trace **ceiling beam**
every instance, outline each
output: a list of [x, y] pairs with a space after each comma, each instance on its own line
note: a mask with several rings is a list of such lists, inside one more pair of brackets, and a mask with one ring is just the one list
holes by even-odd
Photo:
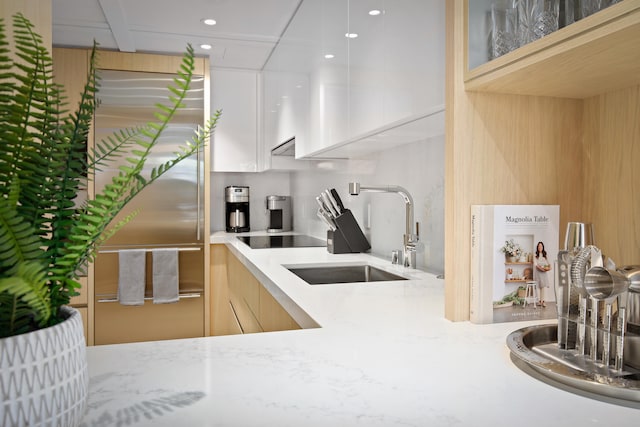
[[99, 0], [100, 6], [110, 28], [119, 50], [123, 52], [135, 52], [136, 50], [135, 44], [128, 25], [125, 13], [120, 0]]

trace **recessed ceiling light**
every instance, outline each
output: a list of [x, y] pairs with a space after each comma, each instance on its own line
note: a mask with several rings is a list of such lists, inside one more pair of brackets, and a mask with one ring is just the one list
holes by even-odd
[[211, 18], [207, 18], [200, 20], [206, 25], [212, 26], [217, 24], [216, 20]]
[[358, 36], [358, 34], [356, 33], [347, 33], [346, 32], [345, 37], [350, 38], [357, 38]]
[[382, 11], [377, 9], [373, 9], [368, 12], [369, 15], [374, 16], [380, 15], [382, 12]]
[[324, 57], [326, 59], [330, 59], [334, 58], [334, 55], [332, 54], [325, 54]]
[[212, 47], [212, 45], [208, 44], [201, 44], [200, 47], [201, 48], [205, 50], [210, 50]]

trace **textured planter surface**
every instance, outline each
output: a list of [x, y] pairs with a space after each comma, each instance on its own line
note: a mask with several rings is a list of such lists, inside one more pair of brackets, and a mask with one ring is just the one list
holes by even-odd
[[0, 339], [0, 391], [2, 399], [0, 410], [0, 425], [4, 427], [15, 426], [77, 426], [86, 408], [88, 389], [88, 376], [85, 341], [81, 316], [77, 310], [65, 306], [63, 309], [68, 316], [65, 321], [52, 327], [12, 337]]

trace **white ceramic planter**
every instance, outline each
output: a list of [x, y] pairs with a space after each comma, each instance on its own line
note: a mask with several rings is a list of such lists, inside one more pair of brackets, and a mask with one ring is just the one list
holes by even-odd
[[7, 338], [0, 339], [0, 392], [2, 399], [0, 410], [0, 425], [4, 427], [15, 426], [77, 426], [86, 408], [88, 392], [88, 376], [85, 341], [81, 316], [77, 310], [67, 307], [63, 307], [64, 312], [68, 315], [67, 319], [58, 325], [29, 333]]

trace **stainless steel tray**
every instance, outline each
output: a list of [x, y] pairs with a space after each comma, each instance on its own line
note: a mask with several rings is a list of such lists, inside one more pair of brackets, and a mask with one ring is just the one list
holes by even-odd
[[516, 366], [535, 377], [551, 384], [582, 395], [626, 406], [640, 408], [640, 371], [633, 369], [625, 369], [618, 371], [576, 355], [575, 351], [559, 349], [557, 343], [557, 324], [526, 327], [513, 332], [507, 337], [507, 345], [511, 352], [511, 357]]

